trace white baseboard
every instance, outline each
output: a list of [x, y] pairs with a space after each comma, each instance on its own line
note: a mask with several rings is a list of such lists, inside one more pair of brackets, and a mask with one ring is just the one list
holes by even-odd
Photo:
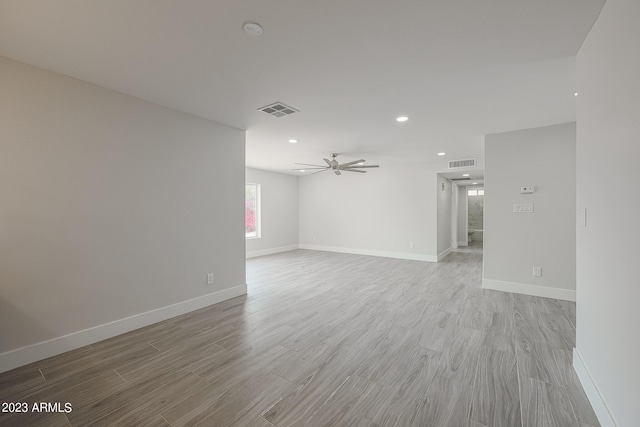
[[466, 246], [464, 247], [468, 246], [468, 242], [466, 241], [461, 241], [457, 243], [459, 244], [457, 245], [462, 246]]
[[94, 343], [162, 321], [177, 316], [227, 300], [247, 293], [247, 286], [244, 284], [202, 296], [138, 314], [97, 326], [45, 341], [0, 354], [0, 372], [2, 372]]
[[598, 388], [592, 378], [577, 348], [574, 348], [573, 355], [573, 366], [587, 396], [602, 427], [618, 427], [601, 395]]
[[452, 248], [451, 247], [443, 251], [438, 254], [437, 259], [438, 262], [442, 260], [445, 257], [452, 252]]
[[352, 254], [374, 256], [390, 258], [413, 260], [421, 261], [436, 262], [438, 261], [437, 256], [424, 254], [419, 254], [399, 252], [382, 251], [350, 248], [316, 245], [300, 244], [298, 248], [303, 249], [323, 251]]
[[576, 291], [566, 289], [519, 283], [482, 278], [482, 289], [488, 289], [509, 292], [556, 299], [576, 302]]
[[274, 254], [294, 250], [299, 248], [299, 245], [296, 244], [292, 245], [266, 249], [262, 250], [250, 251], [246, 253], [246, 259], [262, 256]]

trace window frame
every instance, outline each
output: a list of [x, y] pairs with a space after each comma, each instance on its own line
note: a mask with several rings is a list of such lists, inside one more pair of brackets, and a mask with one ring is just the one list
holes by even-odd
[[[261, 188], [260, 184], [256, 183], [246, 182], [245, 185], [245, 239], [257, 239], [261, 238]], [[255, 232], [251, 233], [246, 233], [246, 202], [247, 204], [246, 191], [248, 186], [255, 186], [256, 190], [255, 215]]]

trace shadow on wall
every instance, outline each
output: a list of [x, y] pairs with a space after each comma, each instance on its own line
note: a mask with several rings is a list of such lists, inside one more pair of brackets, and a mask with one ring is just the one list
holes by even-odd
[[25, 331], [29, 331], [30, 335], [35, 335], [43, 340], [50, 335], [50, 330], [39, 322], [25, 314], [24, 312], [4, 298], [0, 297], [0, 372], [6, 371], [7, 369], [3, 362], [3, 355], [17, 349], [15, 343], [25, 342], [24, 337]]
[[483, 242], [483, 195], [468, 195], [468, 222], [469, 242]]

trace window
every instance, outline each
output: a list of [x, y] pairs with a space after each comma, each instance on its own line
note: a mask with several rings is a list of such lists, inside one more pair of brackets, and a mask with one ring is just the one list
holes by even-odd
[[472, 189], [468, 189], [467, 192], [468, 196], [483, 196], [484, 194], [484, 188], [474, 188]]
[[260, 238], [260, 184], [248, 184], [245, 185], [245, 238]]

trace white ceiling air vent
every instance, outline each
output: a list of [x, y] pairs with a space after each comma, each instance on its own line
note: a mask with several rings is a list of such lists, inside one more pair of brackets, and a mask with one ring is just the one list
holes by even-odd
[[450, 169], [454, 169], [469, 168], [476, 167], [476, 158], [472, 158], [468, 159], [465, 159], [449, 161], [449, 165], [448, 168]]
[[281, 102], [277, 102], [272, 104], [271, 104], [261, 108], [259, 110], [276, 117], [281, 117], [289, 115], [300, 111]]

